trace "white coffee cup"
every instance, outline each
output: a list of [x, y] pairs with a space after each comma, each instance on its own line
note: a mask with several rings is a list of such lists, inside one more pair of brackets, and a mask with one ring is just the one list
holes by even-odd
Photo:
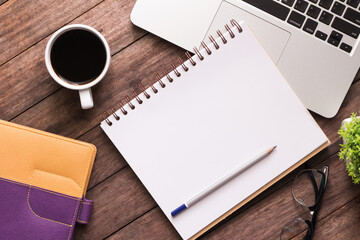
[[[92, 108], [94, 104], [91, 89], [91, 87], [95, 85], [101, 81], [104, 77], [109, 68], [111, 56], [110, 55], [110, 49], [108, 44], [104, 37], [95, 29], [91, 27], [85, 25], [79, 24], [72, 24], [74, 25], [69, 25], [62, 28], [55, 32], [50, 39], [47, 44], [45, 52], [45, 61], [47, 69], [53, 79], [58, 83], [64, 87], [70, 89], [79, 91], [80, 100], [81, 102], [81, 108], [86, 109]], [[98, 75], [95, 79], [90, 82], [83, 84], [72, 84], [58, 76], [55, 71], [52, 65], [51, 60], [51, 52], [53, 45], [57, 39], [59, 37], [66, 32], [72, 30], [76, 30], [74, 29], [79, 29], [88, 31], [92, 33], [98, 37], [104, 45], [106, 53], [106, 61], [103, 69], [100, 75]]]

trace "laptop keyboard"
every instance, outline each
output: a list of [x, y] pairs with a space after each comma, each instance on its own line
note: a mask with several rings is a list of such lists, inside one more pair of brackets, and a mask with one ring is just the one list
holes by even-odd
[[314, 36], [320, 40], [323, 41], [348, 53], [352, 51], [353, 46], [358, 38], [360, 33], [360, 9], [360, 0], [241, 0], [247, 3], [290, 24], [295, 27], [301, 29], [305, 32]]

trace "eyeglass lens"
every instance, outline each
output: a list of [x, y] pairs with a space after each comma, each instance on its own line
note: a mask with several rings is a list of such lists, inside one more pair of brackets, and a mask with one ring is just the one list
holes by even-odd
[[288, 239], [297, 240], [302, 240], [306, 236], [308, 227], [309, 227], [307, 223], [303, 219], [299, 218], [297, 218], [292, 221], [288, 222], [283, 228], [281, 232], [280, 239], [283, 240], [290, 240]]
[[317, 202], [319, 198], [319, 191], [321, 183], [324, 177], [324, 175], [317, 171], [312, 169], [308, 170], [305, 170], [298, 174], [293, 183], [292, 189], [292, 193], [295, 200], [302, 205], [307, 207], [311, 207], [315, 205]]
[[[292, 194], [294, 198], [297, 202], [303, 206], [308, 207], [314, 207], [318, 203], [320, 196], [320, 186], [324, 187], [325, 176], [321, 173], [313, 169], [304, 170], [297, 175], [293, 183], [292, 188]], [[285, 224], [281, 232], [280, 238], [281, 240], [294, 239], [298, 239], [302, 240], [304, 239], [308, 239], [307, 233], [312, 232], [311, 222], [307, 220], [303, 220], [302, 218], [297, 218]]]

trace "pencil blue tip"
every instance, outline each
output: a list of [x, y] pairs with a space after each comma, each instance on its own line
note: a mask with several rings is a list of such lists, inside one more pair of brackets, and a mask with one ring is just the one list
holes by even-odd
[[181, 212], [187, 208], [185, 204], [182, 204], [182, 205], [171, 212], [171, 214], [173, 217]]

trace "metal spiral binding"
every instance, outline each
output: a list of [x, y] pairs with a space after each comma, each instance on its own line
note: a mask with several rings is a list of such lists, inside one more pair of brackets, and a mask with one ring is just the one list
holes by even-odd
[[224, 37], [220, 30], [217, 30], [217, 34], [219, 35], [219, 38], [220, 36], [224, 44], [228, 43], [227, 42], [226, 38]]
[[226, 29], [229, 33], [231, 38], [234, 38], [236, 36], [234, 34], [228, 25], [226, 23], [225, 27]]
[[185, 54], [188, 59], [193, 66], [197, 65], [196, 64], [194, 60], [192, 58], [189, 52], [186, 52]]
[[[196, 54], [201, 61], [205, 59], [204, 58], [202, 54], [200, 52], [195, 46], [193, 49]], [[207, 47], [207, 46], [205, 43], [206, 47]]]
[[183, 60], [179, 57], [178, 56], [178, 60], [180, 64], [186, 73], [189, 69], [187, 69], [189, 68], [185, 66], [184, 61], [181, 61]]
[[237, 22], [237, 21], [233, 19], [229, 22], [233, 25], [231, 26], [236, 26], [238, 29], [239, 33], [241, 33], [243, 31], [241, 27]]
[[135, 90], [132, 90], [133, 92], [134, 97], [140, 105], [141, 104], [144, 102], [140, 99], [139, 95], [136, 94]]
[[106, 112], [103, 112], [103, 118], [104, 118], [106, 123], [110, 126], [112, 126], [112, 122], [109, 120]]
[[120, 119], [120, 118], [116, 113], [116, 111], [112, 105], [110, 108], [112, 112], [112, 114], [117, 121], [121, 120]]
[[[140, 94], [144, 95], [146, 99], [149, 99], [151, 96], [146, 90], [142, 84], [139, 84], [139, 86], [141, 93], [137, 94], [136, 90], [132, 90], [133, 95], [133, 99], [131, 100], [128, 95], [124, 96], [125, 104], [121, 101], [116, 101], [123, 115], [127, 115], [128, 113], [123, 106], [127, 105], [133, 110], [135, 109], [135, 105], [130, 101], [136, 100], [138, 104], [142, 104], [143, 100], [140, 98]], [[189, 69], [185, 64], [185, 62], [178, 56], [178, 61], [180, 65], [177, 68], [174, 63], [171, 63], [172, 70], [169, 72], [166, 66], [162, 71], [166, 77], [171, 84], [174, 80], [170, 75], [172, 71], [178, 77], [182, 76], [178, 69], [181, 66], [186, 73]], [[211, 34], [210, 34], [209, 39], [217, 51], [221, 47]], [[185, 55], [192, 66], [196, 66], [196, 62], [189, 52], [186, 52]], [[165, 88], [166, 84], [162, 80], [162, 78], [159, 73], [155, 74], [157, 81], [162, 88]], [[110, 107], [111, 115], [118, 121], [120, 120], [120, 116], [116, 112], [115, 108], [112, 106]], [[203, 40], [200, 45], [204, 48], [207, 55], [211, 55], [212, 52], [206, 43]], [[237, 28], [240, 34], [243, 30], [239, 24], [233, 19], [230, 22], [232, 26]], [[113, 124], [110, 120], [106, 110], [102, 115], [106, 122], [110, 127]], [[196, 47], [194, 47], [195, 54], [200, 61], [204, 61], [204, 57]], [[227, 40], [219, 29], [216, 32], [224, 44], [227, 44]], [[231, 38], [236, 37], [234, 33], [231, 29], [227, 23], [225, 27]], [[159, 90], [153, 85], [150, 86], [154, 94], [157, 94]]]
[[214, 36], [210, 35], [209, 38], [217, 50], [218, 48], [219, 50], [219, 46], [216, 41], [213, 37]]
[[213, 53], [211, 51], [204, 41], [202, 41], [201, 44], [204, 48], [209, 56], [210, 55]]
[[118, 102], [117, 100], [117, 102], [120, 107], [120, 109], [123, 114], [123, 115], [127, 115], [128, 113], [124, 108], [122, 103], [123, 102], [119, 100]]
[[139, 86], [142, 92], [145, 96], [148, 100], [150, 97], [150, 96], [146, 91], [143, 85], [141, 83]]
[[159, 92], [158, 91], [155, 87], [155, 86], [152, 85], [151, 87], [153, 91], [155, 94]]
[[170, 83], [174, 82], [173, 81], [173, 78], [170, 77], [168, 69], [165, 67], [164, 66], [163, 72], [164, 74], [167, 78]]
[[129, 107], [133, 110], [135, 109], [135, 107], [131, 102], [131, 100], [128, 96], [127, 94], [125, 97], [125, 99]]
[[162, 82], [161, 77], [158, 73], [156, 73], [156, 77], [161, 87], [164, 88], [167, 86]]
[[180, 77], [181, 75], [181, 74], [177, 69], [176, 67], [172, 62], [171, 65], [173, 69], [173, 70], [177, 77]]

